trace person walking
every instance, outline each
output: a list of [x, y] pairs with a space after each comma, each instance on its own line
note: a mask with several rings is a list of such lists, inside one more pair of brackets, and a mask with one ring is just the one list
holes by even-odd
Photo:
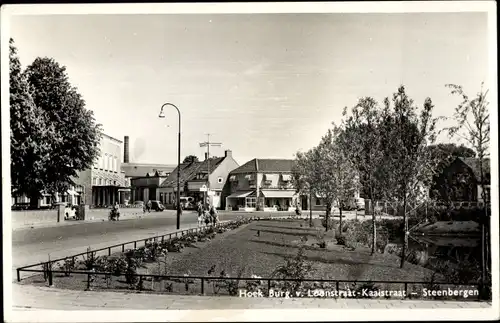
[[203, 208], [201, 202], [198, 202], [197, 208], [198, 218], [198, 226], [202, 226], [203, 224]]
[[210, 222], [210, 215], [207, 209], [205, 207], [203, 213], [204, 213], [204, 217], [205, 225], [208, 226]]
[[116, 218], [118, 221], [120, 217], [119, 206], [118, 202], [115, 202], [115, 205], [113, 206], [116, 217]]
[[148, 200], [147, 205], [147, 210], [149, 214], [151, 212], [152, 204], [151, 200]]
[[215, 226], [216, 222], [216, 210], [214, 206], [212, 206], [214, 205], [210, 206], [210, 219], [213, 226]]

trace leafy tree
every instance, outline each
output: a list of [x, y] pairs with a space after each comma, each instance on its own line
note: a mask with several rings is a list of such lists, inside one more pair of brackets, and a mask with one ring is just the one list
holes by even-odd
[[[41, 111], [49, 126], [56, 130], [51, 138], [50, 158], [44, 162], [36, 176], [41, 185], [47, 192], [54, 193], [66, 191], [70, 185], [75, 185], [73, 180], [78, 172], [90, 168], [98, 156], [101, 133], [101, 127], [95, 121], [92, 111], [86, 109], [84, 101], [76, 88], [70, 84], [65, 67], [60, 65], [51, 58], [36, 58], [34, 62], [29, 66], [24, 73], [33, 90], [32, 96], [34, 103]], [[29, 197], [37, 199], [39, 197], [34, 195]], [[35, 195], [37, 192], [28, 192]]]
[[183, 163], [187, 163], [198, 162], [199, 160], [197, 156], [193, 155], [189, 155], [184, 158]]
[[[35, 105], [32, 96], [32, 91], [26, 78], [22, 73], [21, 66], [13, 39], [9, 40], [10, 76], [10, 140], [11, 162], [11, 183], [16, 195], [26, 194], [30, 196], [38, 197], [44, 188], [45, 181], [44, 174], [46, 164], [50, 162], [54, 142], [55, 132], [56, 134], [54, 125], [49, 123], [42, 109]], [[36, 206], [38, 198], [31, 199], [31, 203]]]
[[[451, 88], [451, 95], [458, 95], [462, 100], [457, 106], [452, 117], [458, 125], [448, 128], [449, 134], [452, 137], [458, 136], [470, 145], [475, 150], [479, 162], [480, 176], [480, 183], [482, 190], [482, 198], [485, 203], [485, 215], [488, 220], [481, 223], [482, 231], [482, 260], [481, 264], [482, 278], [482, 282], [485, 282], [486, 272], [489, 272], [487, 256], [489, 247], [489, 229], [490, 225], [488, 209], [487, 180], [484, 167], [485, 160], [489, 155], [490, 133], [490, 113], [488, 107], [489, 103], [487, 99], [488, 90], [483, 90], [484, 84], [482, 82], [480, 91], [474, 98], [470, 99], [461, 86], [453, 84], [447, 84], [446, 87]], [[485, 228], [485, 222], [488, 227]]]
[[344, 134], [344, 150], [350, 160], [358, 171], [360, 184], [362, 188], [364, 197], [370, 200], [370, 211], [372, 215], [372, 256], [376, 251], [376, 220], [375, 207], [376, 201], [382, 199], [383, 195], [387, 188], [386, 183], [388, 176], [387, 167], [389, 166], [384, 162], [383, 135], [382, 121], [383, 111], [375, 100], [369, 97], [365, 97], [360, 99], [356, 106], [353, 107], [349, 116], [346, 108], [343, 113], [344, 118], [343, 122]]
[[[314, 148], [305, 153], [297, 152], [294, 164], [292, 170], [292, 181], [297, 193], [308, 194], [310, 197], [314, 194], [313, 189], [313, 185], [319, 176], [316, 172], [315, 161], [314, 157], [317, 156], [314, 151]], [[309, 205], [310, 213], [310, 226], [312, 226], [312, 205]]]
[[[335, 127], [331, 130], [329, 130], [323, 140], [325, 143], [325, 157], [328, 168], [324, 171], [329, 174], [328, 179], [330, 180], [329, 187], [333, 194], [339, 208], [340, 216], [339, 234], [342, 235], [342, 211], [346, 206], [348, 202], [352, 200], [357, 190], [359, 189], [357, 171], [353, 161], [349, 158], [347, 149], [346, 148], [349, 144], [343, 130], [339, 127]], [[328, 226], [328, 219], [327, 221], [327, 228]]]
[[427, 147], [434, 142], [437, 134], [436, 129], [437, 118], [433, 118], [432, 113], [434, 107], [431, 100], [427, 98], [424, 103], [423, 109], [419, 112], [413, 101], [406, 93], [404, 86], [401, 86], [392, 98], [392, 108], [390, 102], [386, 98], [383, 120], [383, 132], [385, 164], [390, 166], [390, 172], [387, 171], [389, 184], [386, 189], [390, 198], [402, 205], [404, 225], [404, 241], [400, 266], [403, 268], [408, 244], [408, 204], [410, 200], [417, 202], [426, 198], [433, 178], [435, 167], [435, 160]]

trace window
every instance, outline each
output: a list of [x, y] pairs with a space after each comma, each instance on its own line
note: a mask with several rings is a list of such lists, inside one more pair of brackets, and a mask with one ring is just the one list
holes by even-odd
[[114, 171], [117, 172], [118, 172], [118, 160], [116, 156], [114, 158]]
[[218, 177], [218, 183], [223, 183], [223, 178], [222, 177]]
[[256, 206], [256, 198], [254, 197], [250, 197], [246, 198], [246, 207], [251, 208], [255, 208]]
[[115, 187], [117, 185], [117, 181], [115, 179], [114, 183]]
[[103, 180], [101, 177], [99, 180], [99, 185], [103, 186], [101, 185], [103, 185]]
[[318, 198], [316, 198], [316, 204], [317, 206], [321, 205], [321, 200]]

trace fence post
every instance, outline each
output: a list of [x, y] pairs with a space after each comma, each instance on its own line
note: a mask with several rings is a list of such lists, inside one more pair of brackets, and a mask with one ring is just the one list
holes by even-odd
[[405, 292], [404, 296], [405, 300], [408, 296], [407, 294], [408, 288], [408, 283], [405, 282], [404, 285]]
[[142, 291], [143, 279], [141, 274], [139, 277], [139, 290]]
[[111, 247], [108, 247], [108, 256], [111, 256]]
[[87, 290], [90, 290], [90, 285], [91, 275], [89, 274], [87, 274]]
[[204, 295], [204, 278], [201, 278], [201, 294]]
[[271, 279], [268, 279], [268, 285], [267, 283], [268, 287], [268, 297], [269, 297], [271, 289]]
[[48, 277], [49, 283], [49, 287], [53, 286], [53, 281], [52, 268], [49, 268]]
[[339, 281], [336, 281], [336, 290], [338, 294], [339, 291]]
[[125, 244], [122, 244], [122, 252], [126, 251], [125, 250]]
[[18, 267], [17, 272], [17, 281], [20, 282], [21, 281], [20, 276], [20, 270]]
[[134, 241], [134, 249], [137, 249], [137, 241]]

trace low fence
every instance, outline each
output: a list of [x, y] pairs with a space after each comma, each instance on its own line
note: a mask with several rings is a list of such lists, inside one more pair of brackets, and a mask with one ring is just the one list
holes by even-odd
[[[435, 298], [443, 299], [441, 293], [448, 293], [449, 299], [464, 300], [481, 300], [482, 288], [481, 284], [467, 284], [433, 281], [379, 281], [328, 279], [295, 279], [275, 277], [230, 277], [226, 275], [214, 276], [166, 275], [131, 272], [108, 272], [92, 270], [53, 270], [53, 267], [62, 261], [71, 261], [75, 263], [78, 257], [94, 257], [99, 254], [109, 256], [117, 252], [125, 253], [127, 245], [135, 249], [146, 246], [153, 242], [166, 242], [192, 234], [227, 226], [239, 222], [244, 224], [254, 221], [272, 221], [278, 219], [262, 218], [254, 218], [241, 221], [230, 221], [212, 226], [207, 226], [187, 229], [175, 232], [127, 242], [48, 261], [17, 268], [17, 281], [22, 282], [21, 273], [38, 273], [49, 286], [53, 286], [55, 277], [58, 281], [57, 285], [64, 288], [65, 285], [84, 290], [133, 290], [145, 292], [195, 295], [216, 295], [266, 297], [330, 297], [353, 298], [384, 298], [388, 299]], [[290, 216], [281, 220], [293, 220]]]

